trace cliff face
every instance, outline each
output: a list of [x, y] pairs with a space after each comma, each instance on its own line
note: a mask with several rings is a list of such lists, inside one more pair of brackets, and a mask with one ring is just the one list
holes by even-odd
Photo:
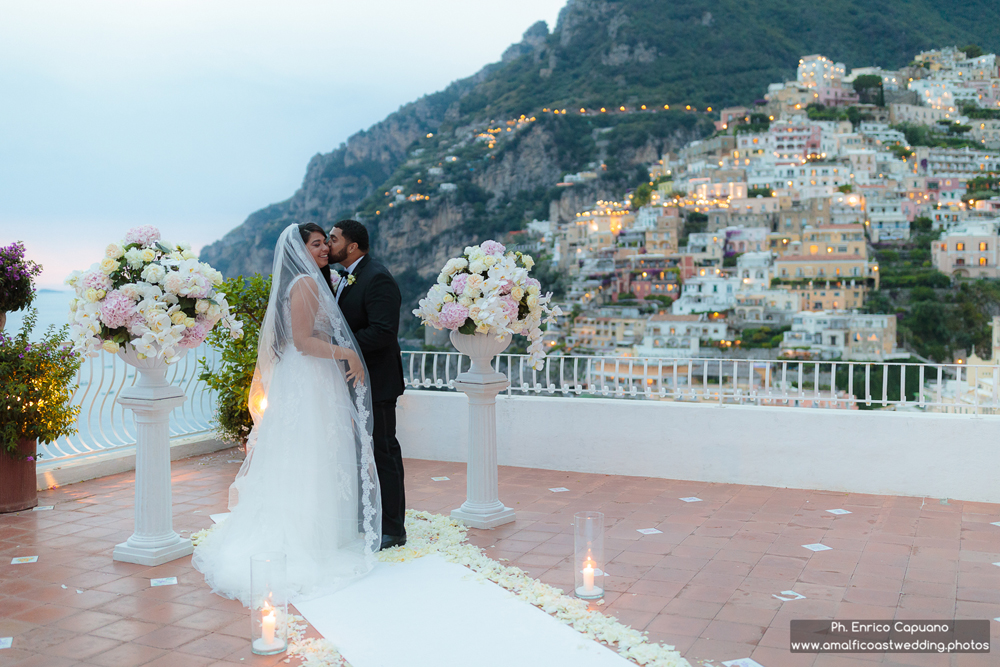
[[[576, 211], [598, 199], [614, 199], [644, 179], [639, 168], [712, 130], [707, 118], [678, 112], [638, 113], [641, 103], [656, 108], [750, 103], [771, 82], [794, 76], [794, 66], [801, 53], [823, 53], [850, 66], [877, 64], [890, 67], [904, 66], [919, 49], [977, 42], [988, 51], [1000, 50], [1000, 5], [993, 0], [912, 0], [901, 13], [893, 0], [835, 0], [793, 8], [781, 0], [730, 4], [724, 13], [708, 0], [651, 3], [646, 0], [568, 0], [551, 35], [543, 23], [537, 23], [495, 63], [437, 93], [407, 105], [334, 150], [311, 158], [301, 188], [289, 199], [257, 211], [219, 241], [204, 248], [201, 257], [229, 276], [271, 270], [274, 242], [287, 224], [314, 221], [326, 228], [345, 216], [362, 220], [373, 234], [373, 252], [405, 279], [404, 293], [414, 297], [445, 261], [468, 244], [521, 228], [533, 218], [572, 219]], [[574, 116], [576, 109], [624, 105], [635, 109], [633, 116]], [[555, 187], [567, 173], [595, 169], [601, 177], [567, 188]], [[397, 184], [410, 200], [399, 202], [385, 192]], [[572, 109], [568, 116], [541, 113], [545, 107]], [[455, 191], [441, 191], [441, 183], [457, 185]]]

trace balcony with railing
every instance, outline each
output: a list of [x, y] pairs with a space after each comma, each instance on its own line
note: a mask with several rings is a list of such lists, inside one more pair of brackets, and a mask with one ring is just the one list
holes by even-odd
[[[1000, 500], [992, 472], [1000, 467], [1000, 448], [995, 447], [1000, 431], [1000, 366], [712, 358], [669, 359], [587, 356], [551, 356], [542, 371], [531, 369], [524, 355], [501, 354], [494, 363], [510, 380], [510, 386], [498, 399], [497, 423], [500, 464], [522, 467], [841, 491], [946, 497], [992, 502]], [[455, 391], [455, 377], [470, 366], [468, 358], [454, 352], [403, 352], [403, 363], [407, 389], [398, 406], [398, 428], [405, 457], [443, 461], [465, 461], [467, 438], [466, 397]], [[96, 461], [134, 454], [135, 432], [132, 416], [114, 401], [123, 388], [135, 382], [134, 372], [115, 357], [104, 355], [84, 363], [73, 402], [81, 406], [79, 434], [41, 446], [40, 477], [64, 484], [57, 471]], [[172, 369], [172, 383], [184, 387], [189, 399], [170, 416], [173, 442], [195, 447], [174, 456], [220, 449], [212, 430], [214, 395], [198, 378], [198, 358], [214, 364], [215, 352], [203, 345]]]

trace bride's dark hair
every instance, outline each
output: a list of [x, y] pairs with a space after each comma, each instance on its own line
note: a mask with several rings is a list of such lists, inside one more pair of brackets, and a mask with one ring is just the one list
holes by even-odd
[[[311, 234], [317, 232], [323, 235], [324, 239], [327, 237], [327, 233], [317, 224], [312, 222], [298, 224], [298, 228], [302, 239], [305, 244], [308, 244]], [[331, 283], [331, 270], [329, 262], [325, 267], [319, 267], [328, 287], [335, 293]]]

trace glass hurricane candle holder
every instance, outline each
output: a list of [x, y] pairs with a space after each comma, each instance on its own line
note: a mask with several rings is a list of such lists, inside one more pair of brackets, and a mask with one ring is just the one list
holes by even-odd
[[259, 655], [273, 655], [287, 650], [287, 638], [288, 622], [286, 588], [286, 558], [283, 552], [267, 552], [251, 557], [251, 627], [252, 653]]
[[604, 556], [603, 552], [604, 536], [604, 514], [599, 512], [581, 512], [574, 515], [575, 554], [574, 564], [576, 596], [583, 599], [596, 599], [604, 596]]

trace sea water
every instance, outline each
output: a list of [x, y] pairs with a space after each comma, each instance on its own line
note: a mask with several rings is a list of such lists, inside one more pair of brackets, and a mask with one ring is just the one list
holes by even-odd
[[[38, 310], [38, 319], [30, 337], [33, 340], [40, 340], [50, 325], [54, 325], [58, 329], [69, 322], [69, 301], [75, 294], [70, 291], [43, 289], [37, 291], [35, 298], [31, 307]], [[9, 335], [16, 335], [20, 330], [24, 317], [29, 309], [8, 313], [4, 332]]]

